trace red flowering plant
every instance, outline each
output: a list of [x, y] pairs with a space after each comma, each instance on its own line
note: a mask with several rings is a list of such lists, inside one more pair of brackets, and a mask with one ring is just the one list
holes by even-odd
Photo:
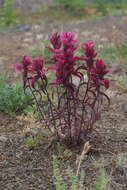
[[[63, 32], [59, 34], [58, 33], [52, 34], [49, 38], [51, 45], [50, 47], [46, 47], [53, 53], [51, 59], [54, 63], [46, 69], [44, 63], [44, 58], [33, 58], [28, 56], [24, 56], [22, 65], [16, 65], [17, 70], [22, 71], [23, 81], [25, 90], [29, 88], [34, 99], [37, 107], [37, 111], [40, 112], [42, 121], [45, 125], [58, 139], [62, 143], [70, 147], [76, 146], [80, 144], [85, 141], [87, 136], [92, 133], [95, 129], [94, 125], [97, 120], [100, 119], [100, 114], [103, 108], [106, 99], [109, 106], [110, 102], [108, 97], [105, 93], [105, 89], [109, 89], [109, 83], [108, 79], [105, 79], [105, 75], [109, 72], [103, 60], [97, 58], [97, 53], [95, 50], [93, 42], [88, 42], [83, 44], [83, 54], [80, 56], [76, 56], [76, 51], [80, 48], [77, 41], [75, 33], [69, 32]], [[48, 75], [46, 75], [52, 71], [55, 71], [55, 81], [49, 82]], [[52, 86], [53, 95], [52, 97], [48, 87], [49, 85]], [[48, 99], [45, 102], [45, 96]]]

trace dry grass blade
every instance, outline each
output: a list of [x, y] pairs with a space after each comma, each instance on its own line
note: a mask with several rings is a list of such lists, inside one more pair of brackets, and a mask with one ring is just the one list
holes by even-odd
[[76, 159], [76, 165], [78, 165], [77, 171], [76, 172], [76, 176], [80, 175], [79, 174], [80, 169], [82, 161], [83, 161], [86, 154], [90, 151], [91, 147], [91, 145], [89, 143], [89, 141], [85, 143], [84, 146], [83, 150], [79, 158], [78, 159], [77, 161]]

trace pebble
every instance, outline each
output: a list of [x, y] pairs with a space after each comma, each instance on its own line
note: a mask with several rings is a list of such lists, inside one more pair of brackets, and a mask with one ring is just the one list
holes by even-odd
[[35, 25], [32, 27], [32, 31], [33, 30], [39, 31], [40, 30], [40, 26], [39, 25]]
[[43, 39], [43, 35], [41, 34], [37, 34], [36, 39], [38, 40], [42, 40]]
[[0, 65], [2, 65], [4, 61], [5, 61], [9, 60], [5, 57], [0, 57]]
[[117, 92], [112, 90], [109, 90], [109, 88], [106, 92], [106, 93], [110, 98], [116, 96], [117, 94]]
[[112, 29], [115, 30], [116, 28], [115, 24], [114, 26], [113, 24]]
[[4, 137], [5, 136], [0, 136], [0, 142], [4, 143], [7, 142], [8, 138]]
[[100, 35], [96, 34], [93, 36], [93, 39], [97, 40], [100, 39]]
[[27, 36], [32, 36], [34, 34], [31, 32], [27, 32], [26, 31], [25, 36], [29, 37]]
[[[71, 80], [73, 80], [74, 85], [78, 86], [80, 84], [80, 80], [77, 76], [77, 78], [75, 77]], [[88, 79], [87, 75], [84, 75], [84, 82], [87, 82], [88, 80]]]
[[31, 38], [26, 38], [25, 37], [24, 42], [32, 42], [34, 40]]
[[101, 38], [102, 43], [103, 42], [107, 42], [109, 40], [106, 38]]
[[123, 109], [124, 113], [127, 113], [127, 107], [125, 109], [124, 107], [124, 111]]

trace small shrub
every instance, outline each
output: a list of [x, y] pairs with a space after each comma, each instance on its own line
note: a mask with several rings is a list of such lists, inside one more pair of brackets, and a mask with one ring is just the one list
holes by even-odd
[[2, 8], [0, 8], [0, 26], [11, 26], [16, 24], [17, 22], [17, 15], [14, 9], [14, 2], [15, 4], [14, 0], [5, 0], [4, 4]]
[[[17, 64], [16, 67], [18, 71], [22, 71], [23, 79], [23, 85], [25, 91], [29, 89], [37, 107], [36, 111], [40, 113], [41, 118], [45, 126], [56, 136], [59, 141], [69, 147], [74, 147], [79, 145], [85, 141], [87, 136], [95, 130], [94, 127], [95, 122], [100, 119], [101, 113], [106, 102], [109, 106], [110, 102], [108, 97], [105, 93], [105, 89], [109, 89], [109, 80], [105, 79], [105, 75], [109, 72], [103, 60], [96, 58], [97, 54], [95, 50], [93, 42], [83, 43], [82, 48], [83, 48], [83, 52], [81, 56], [76, 56], [76, 51], [79, 47], [78, 42], [74, 33], [70, 32], [63, 32], [59, 34], [57, 33], [50, 36], [50, 41], [52, 46], [46, 47], [53, 53], [51, 57], [51, 64], [53, 64], [46, 69], [44, 63], [44, 58], [33, 58], [30, 56], [24, 56], [23, 60], [23, 64]], [[51, 72], [55, 71], [55, 81], [48, 81], [48, 74], [49, 70]], [[49, 85], [52, 88], [48, 88]]]
[[3, 111], [4, 111], [8, 113], [13, 115], [21, 113], [28, 107], [28, 105], [32, 104], [32, 97], [27, 95], [28, 96], [24, 95], [24, 93], [23, 89], [21, 85], [17, 83], [16, 84], [15, 86], [10, 85], [5, 81], [5, 77], [1, 76], [0, 79], [0, 110]]

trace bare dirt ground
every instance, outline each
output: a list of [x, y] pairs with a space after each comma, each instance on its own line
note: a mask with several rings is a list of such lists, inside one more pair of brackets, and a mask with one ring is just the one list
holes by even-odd
[[[66, 183], [68, 183], [65, 174], [65, 170], [69, 165], [76, 172], [76, 166], [75, 161], [81, 150], [71, 151], [71, 156], [61, 154], [60, 150], [56, 144], [47, 151], [45, 149], [48, 143], [47, 137], [44, 138], [40, 146], [36, 146], [34, 150], [28, 150], [25, 145], [26, 134], [25, 131], [29, 123], [18, 117], [14, 118], [0, 111], [0, 190], [55, 190], [55, 187], [53, 183], [52, 162], [52, 155], [55, 154], [60, 158], [62, 172]], [[84, 187], [94, 188], [94, 185], [97, 171], [101, 167], [105, 168], [109, 177], [109, 184], [107, 188], [109, 190], [127, 190], [127, 92], [119, 88], [116, 84], [115, 78], [127, 72], [127, 65], [125, 64], [117, 63], [118, 71], [113, 74], [110, 90], [107, 92], [111, 99], [111, 107], [103, 113], [101, 121], [96, 124], [100, 137], [97, 133], [88, 138], [92, 147], [91, 151], [89, 153], [85, 158], [82, 164], [82, 168], [85, 172]], [[127, 40], [127, 16], [121, 16], [117, 17], [105, 18], [94, 21], [69, 21], [62, 23], [53, 22], [49, 20], [42, 23], [42, 25], [36, 25], [31, 27], [16, 29], [9, 32], [0, 32], [0, 73], [9, 75], [9, 80], [12, 84], [21, 77], [14, 71], [14, 64], [20, 63], [24, 54], [27, 54], [29, 49], [41, 47], [41, 42], [47, 40], [48, 34], [54, 31], [73, 31], [77, 33], [80, 40], [90, 40], [95, 41], [97, 45], [101, 44], [107, 47], [111, 44], [117, 42], [117, 43]]]

